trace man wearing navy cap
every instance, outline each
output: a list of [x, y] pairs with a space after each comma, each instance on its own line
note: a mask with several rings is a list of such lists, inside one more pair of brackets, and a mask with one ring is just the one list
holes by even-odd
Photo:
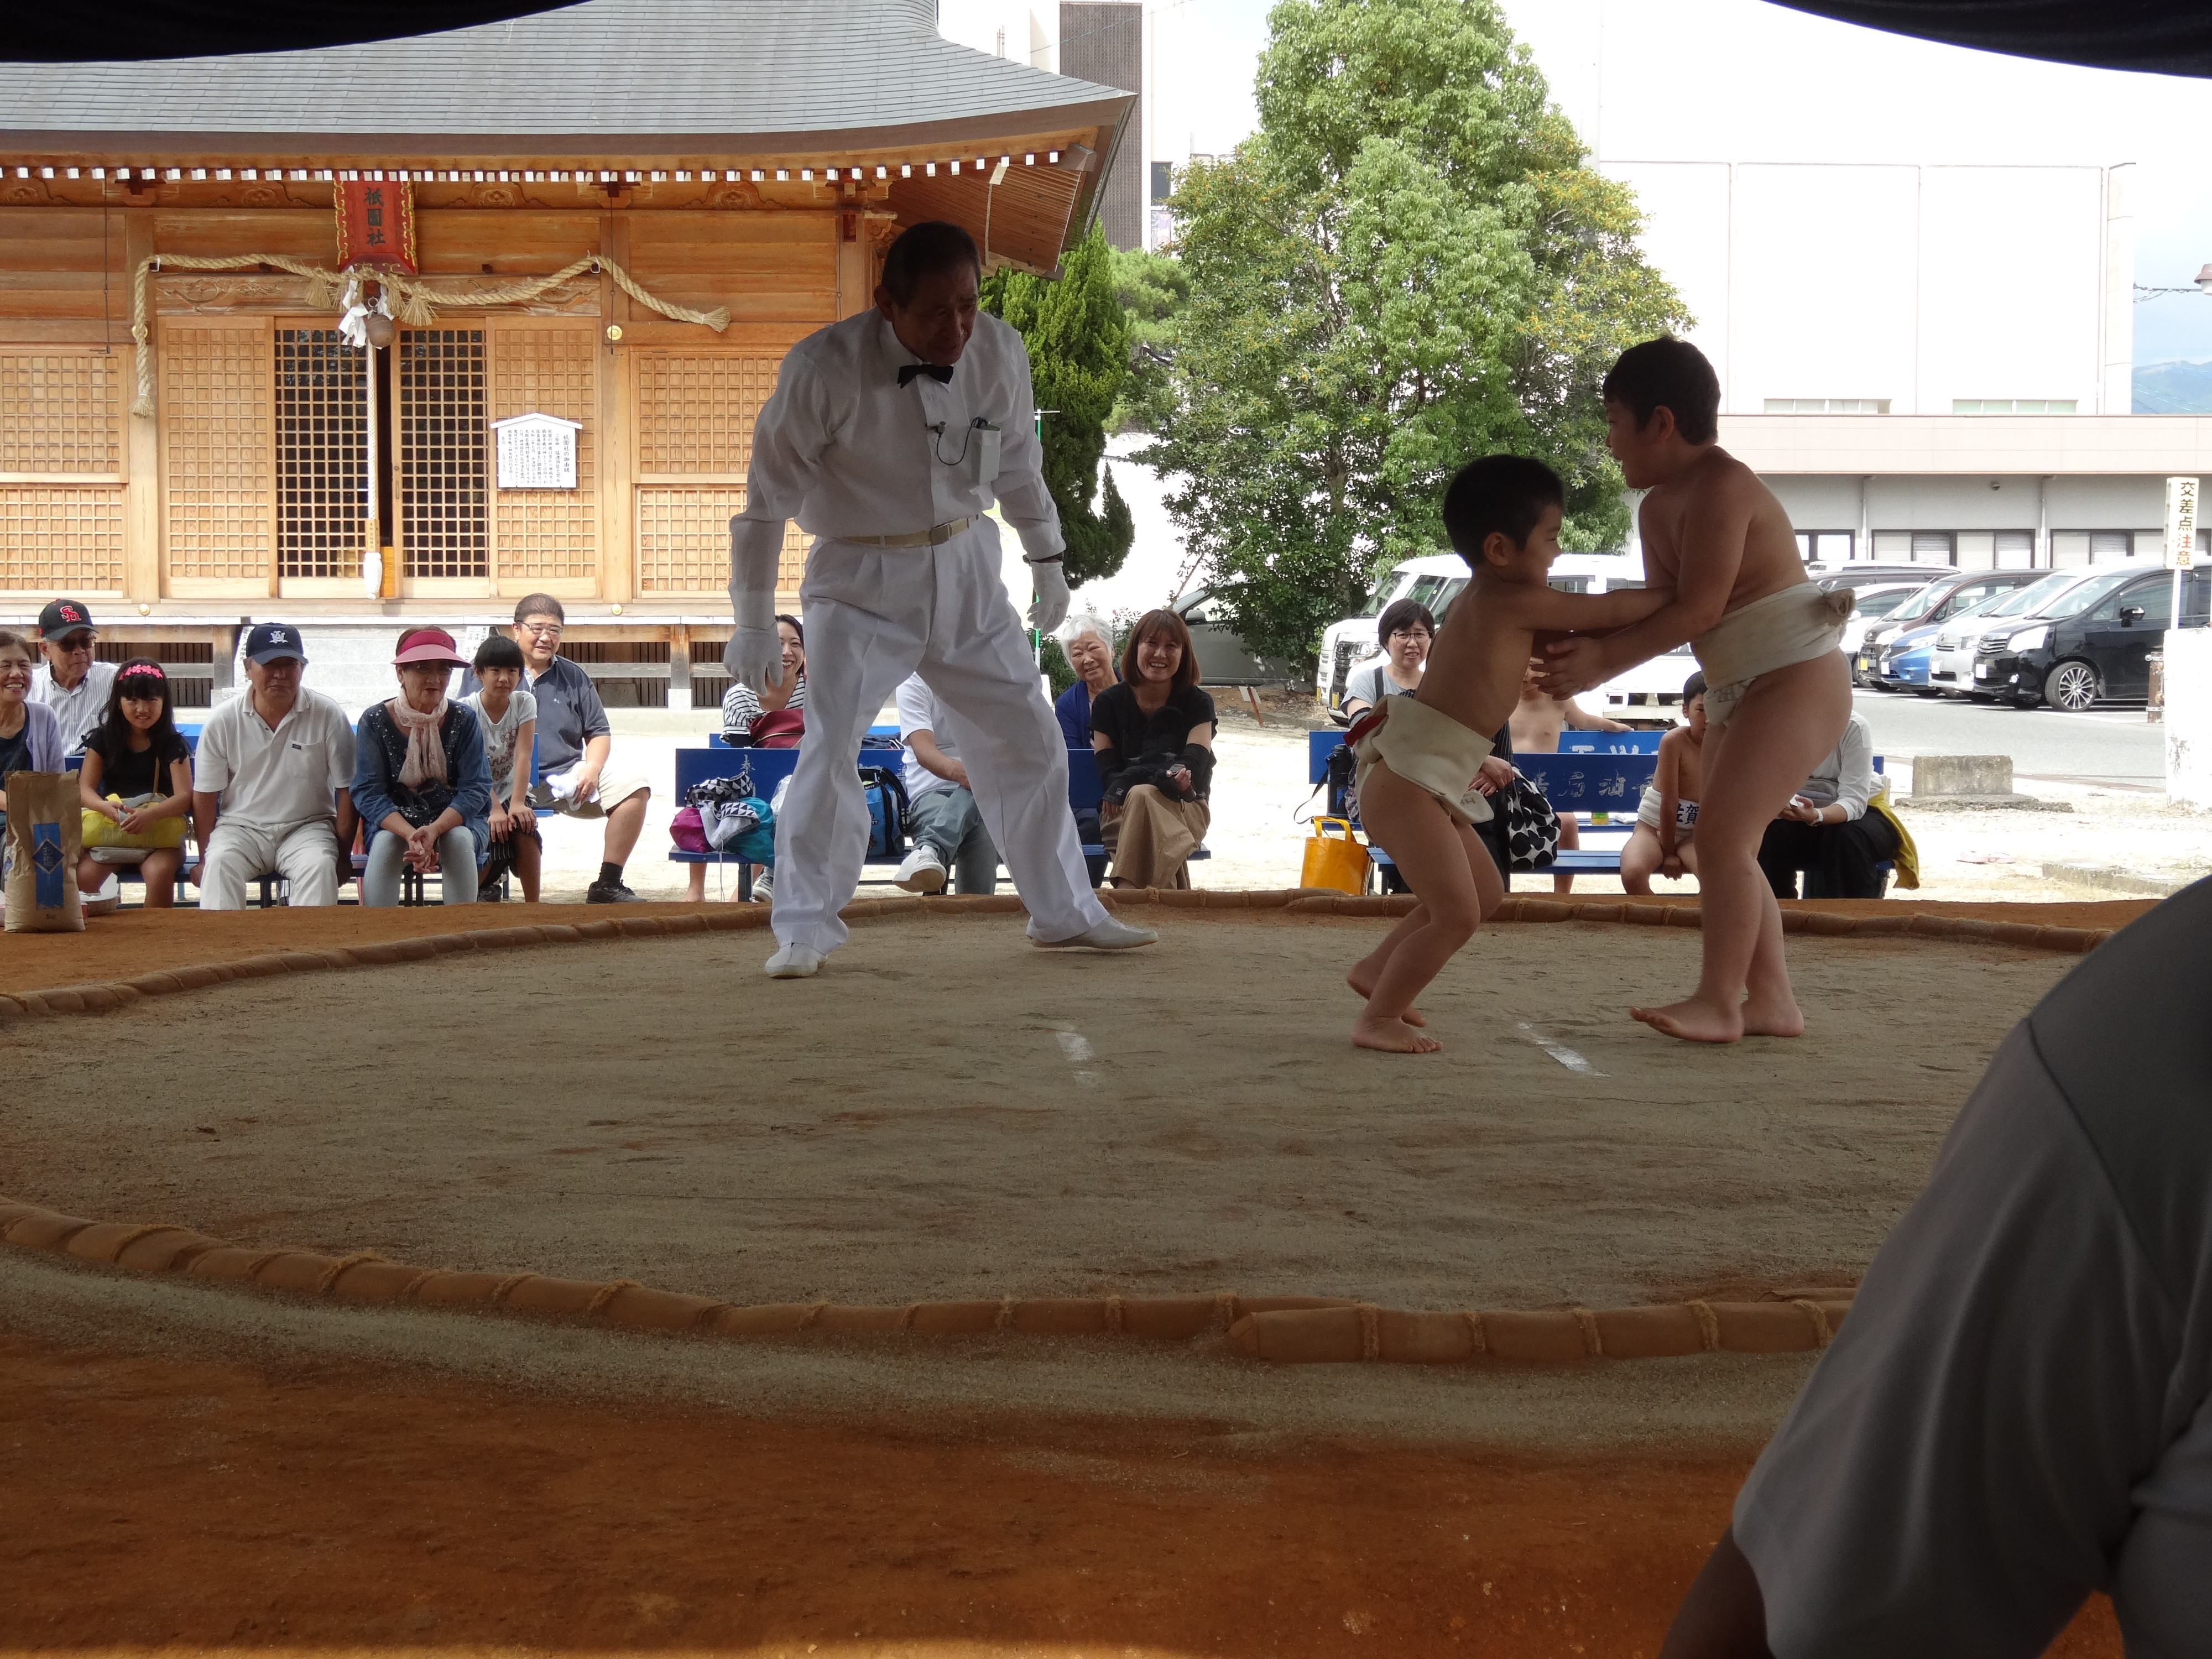
[[249, 692], [217, 707], [204, 725], [195, 758], [193, 808], [195, 834], [204, 851], [199, 880], [202, 909], [244, 908], [247, 884], [272, 872], [284, 877], [292, 906], [333, 906], [341, 884], [349, 877], [357, 816], [349, 792], [355, 766], [354, 731], [338, 703], [301, 684], [306, 660], [299, 631], [289, 625], [265, 623], [252, 627], [243, 646]]
[[34, 673], [28, 700], [52, 708], [61, 729], [65, 757], [83, 753], [83, 736], [104, 719], [117, 672], [117, 665], [94, 660], [97, 633], [88, 609], [77, 601], [64, 599], [49, 602], [40, 612], [39, 629], [44, 662]]

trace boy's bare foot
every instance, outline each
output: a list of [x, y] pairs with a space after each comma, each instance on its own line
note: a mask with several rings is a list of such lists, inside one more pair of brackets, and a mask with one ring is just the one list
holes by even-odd
[[[1372, 997], [1375, 981], [1370, 977], [1364, 985], [1361, 982], [1363, 976], [1359, 965], [1346, 975], [1346, 984], [1364, 1000]], [[1426, 1024], [1425, 1018], [1418, 1008], [1409, 1008], [1400, 1017], [1406, 1024], [1424, 1028]]]
[[1415, 1030], [1403, 1019], [1366, 1015], [1356, 1021], [1352, 1035], [1355, 1046], [1389, 1052], [1403, 1053], [1429, 1053], [1441, 1051], [1442, 1043]]
[[1794, 998], [1786, 994], [1776, 1000], [1747, 999], [1741, 1009], [1744, 1034], [1791, 1037], [1802, 1036], [1806, 1021]]
[[1692, 998], [1660, 1008], [1630, 1008], [1632, 1017], [1667, 1035], [1686, 1041], [1722, 1043], [1738, 1042], [1747, 1030], [1741, 1008], [1717, 1008]]

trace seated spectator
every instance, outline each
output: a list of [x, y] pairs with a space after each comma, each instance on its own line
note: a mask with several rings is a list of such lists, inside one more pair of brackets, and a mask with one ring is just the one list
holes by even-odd
[[1868, 811], [1875, 787], [1869, 729], [1863, 715], [1852, 712], [1839, 744], [1800, 788], [1764, 833], [1757, 860], [1778, 898], [1797, 897], [1797, 872], [1803, 872], [1805, 898], [1881, 898], [1887, 878], [1880, 866], [1894, 859], [1900, 845], [1896, 831], [1883, 815]]
[[802, 712], [805, 704], [805, 663], [803, 628], [799, 617], [781, 613], [775, 618], [782, 648], [782, 678], [760, 690], [741, 681], [734, 681], [721, 702], [722, 732], [726, 742], [742, 746], [756, 741], [753, 728], [764, 714], [784, 711]]
[[[2203, 1083], [2212, 1061], [2202, 988], [2212, 969], [2212, 881], [2173, 896], [2084, 957], [2004, 1040], [1950, 1129], [1924, 1188], [1879, 1247], [1848, 1316], [1738, 1494], [1730, 1524], [1680, 1605], [1661, 1659], [2027, 1656], [2044, 1653], [2093, 1590], [2108, 1592], [2129, 1656], [2203, 1655], [2212, 1620], [2212, 1188]], [[2068, 1651], [2112, 1650], [2093, 1638]]]
[[301, 685], [306, 662], [299, 631], [289, 625], [263, 623], [252, 628], [244, 644], [248, 691], [216, 707], [204, 726], [194, 762], [193, 835], [203, 850], [198, 879], [202, 909], [243, 909], [247, 883], [272, 873], [283, 877], [295, 908], [335, 905], [339, 887], [352, 876], [350, 852], [359, 820], [349, 793], [354, 771], [354, 732], [338, 703]]
[[1121, 683], [1102, 690], [1091, 703], [1093, 744], [1103, 792], [1102, 836], [1112, 861], [1108, 880], [1115, 886], [1188, 888], [1188, 856], [1200, 845], [1209, 823], [1215, 711], [1212, 698], [1199, 687], [1200, 670], [1188, 627], [1171, 610], [1146, 612], [1130, 632], [1121, 665]]
[[0, 835], [4, 835], [6, 817], [5, 776], [15, 771], [58, 773], [65, 769], [59, 725], [51, 708], [30, 701], [33, 676], [31, 646], [21, 635], [0, 629]]
[[86, 846], [80, 860], [77, 884], [89, 902], [121, 866], [137, 866], [141, 874], [148, 908], [173, 908], [176, 879], [182, 866], [193, 789], [191, 750], [174, 726], [169, 681], [159, 663], [136, 657], [120, 665], [103, 720], [86, 734], [79, 792], [88, 820], [109, 819], [118, 833], [143, 844]]
[[421, 875], [440, 872], [443, 903], [473, 903], [477, 895], [478, 851], [489, 844], [486, 824], [491, 787], [480, 726], [476, 712], [447, 698], [452, 670], [465, 666], [452, 636], [443, 629], [421, 627], [401, 635], [393, 662], [402, 693], [365, 711], [356, 727], [353, 799], [368, 833], [362, 898], [364, 906], [391, 907], [400, 902], [403, 864]]
[[1652, 783], [1644, 787], [1635, 828], [1620, 860], [1624, 891], [1649, 896], [1654, 873], [1673, 879], [1697, 873], [1696, 853], [1692, 842], [1702, 777], [1703, 746], [1706, 728], [1704, 675], [1693, 672], [1683, 688], [1682, 708], [1686, 724], [1667, 733], [1660, 742]]
[[[1634, 729], [1623, 723], [1583, 710], [1573, 698], [1556, 699], [1542, 690], [1539, 678], [1544, 666], [1540, 659], [1533, 659], [1524, 676], [1520, 701], [1508, 720], [1516, 752], [1558, 753], [1562, 730], [1626, 732]], [[1572, 850], [1579, 848], [1578, 814], [1570, 810], [1558, 813], [1559, 850]], [[1553, 875], [1554, 893], [1571, 892], [1574, 878], [1571, 872]]]
[[1437, 623], [1430, 610], [1411, 599], [1402, 599], [1386, 607], [1377, 620], [1377, 637], [1384, 653], [1353, 669], [1347, 678], [1342, 708], [1345, 714], [1353, 720], [1388, 696], [1409, 696], [1418, 690]]
[[989, 895], [996, 890], [999, 855], [981, 817], [944, 707], [917, 673], [901, 683], [895, 695], [902, 738], [907, 746], [903, 773], [914, 846], [893, 878], [896, 884], [912, 893], [937, 893], [946, 888], [948, 870], [955, 876], [955, 890], [961, 895]]
[[520, 686], [526, 663], [514, 639], [491, 635], [480, 644], [471, 664], [480, 688], [460, 701], [476, 714], [483, 744], [491, 792], [486, 825], [489, 844], [479, 850], [478, 891], [483, 896], [511, 870], [520, 881], [525, 902], [538, 902], [542, 842], [528, 799], [537, 715], [535, 695]]
[[100, 723], [106, 714], [117, 672], [115, 665], [96, 661], [93, 654], [98, 635], [88, 609], [75, 600], [58, 599], [43, 607], [39, 623], [44, 660], [34, 678], [31, 699], [52, 709], [64, 735], [65, 757], [83, 753], [85, 734]]
[[1095, 615], [1082, 612], [1067, 619], [1058, 635], [1069, 664], [1078, 678], [1055, 701], [1054, 713], [1070, 749], [1089, 749], [1091, 745], [1090, 708], [1097, 695], [1116, 682], [1109, 625]]
[[[611, 752], [611, 726], [591, 678], [580, 666], [558, 654], [565, 628], [565, 613], [559, 599], [538, 592], [518, 602], [512, 634], [525, 659], [523, 686], [532, 693], [537, 705], [538, 777], [527, 800], [538, 813], [607, 822], [599, 873], [586, 890], [586, 903], [635, 902], [638, 896], [623, 882], [623, 869], [644, 823], [650, 788], [643, 777], [627, 773], [603, 775]], [[468, 695], [480, 689], [473, 672], [464, 678], [460, 690]]]

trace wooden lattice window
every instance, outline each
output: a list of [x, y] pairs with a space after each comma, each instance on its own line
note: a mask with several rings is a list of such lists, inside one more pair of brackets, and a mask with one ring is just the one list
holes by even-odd
[[46, 592], [116, 592], [122, 586], [123, 492], [118, 487], [12, 486], [0, 489], [0, 588]]
[[[641, 592], [693, 592], [726, 589], [729, 578], [729, 519], [742, 509], [746, 496], [743, 486], [718, 487], [641, 487], [638, 489], [637, 574]], [[795, 590], [802, 576], [807, 538], [795, 524], [788, 524], [779, 565], [778, 588]]]
[[485, 578], [489, 573], [489, 544], [485, 331], [479, 328], [404, 330], [395, 349], [398, 406], [398, 511], [407, 570], [410, 576], [431, 578]]
[[597, 368], [600, 355], [595, 333], [584, 329], [501, 326], [495, 332], [492, 358], [492, 420], [532, 412], [548, 413], [581, 423], [577, 436], [577, 489], [499, 491], [495, 496], [497, 562], [503, 584], [508, 591], [521, 591], [514, 585], [556, 579], [591, 579], [596, 572], [598, 389]]
[[94, 349], [0, 352], [0, 472], [118, 474], [122, 469], [123, 359]]
[[280, 575], [288, 578], [338, 578], [359, 576], [366, 542], [368, 448], [365, 353], [351, 347], [332, 329], [278, 329], [275, 333], [277, 538]]
[[749, 467], [755, 416], [774, 389], [781, 361], [723, 355], [694, 356], [642, 356], [638, 359], [638, 471], [642, 474], [744, 474]]
[[274, 453], [269, 339], [264, 325], [244, 327], [163, 327], [161, 364], [168, 572], [173, 578], [269, 580], [271, 573]]

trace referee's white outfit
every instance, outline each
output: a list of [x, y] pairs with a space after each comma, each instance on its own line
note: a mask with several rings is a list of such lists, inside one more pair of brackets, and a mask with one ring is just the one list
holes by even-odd
[[995, 497], [1031, 560], [1054, 557], [1063, 547], [1055, 507], [1041, 477], [1029, 362], [1018, 331], [987, 313], [976, 316], [972, 337], [950, 371], [922, 363], [873, 307], [803, 339], [784, 360], [775, 392], [757, 416], [744, 510], [732, 522], [733, 601], [746, 569], [771, 571], [790, 518], [814, 536], [800, 593], [808, 659], [805, 728], [795, 774], [777, 823], [773, 927], [785, 963], [795, 947], [825, 956], [848, 935], [836, 912], [852, 896], [864, 862], [869, 819], [853, 760], [865, 727], [902, 680], [916, 672], [941, 701], [984, 822], [1030, 913], [1029, 937], [1041, 943], [1068, 942], [1112, 921], [1092, 891], [1067, 797], [1066, 750], [1002, 577], [1000, 532], [984, 513]]

